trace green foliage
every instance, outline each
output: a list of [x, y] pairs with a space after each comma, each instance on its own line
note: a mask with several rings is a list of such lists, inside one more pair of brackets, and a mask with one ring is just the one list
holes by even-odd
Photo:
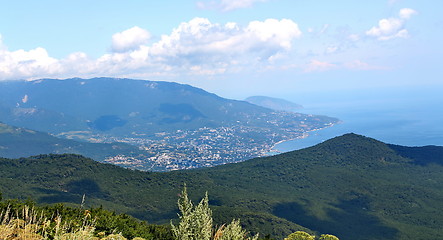
[[339, 238], [333, 235], [329, 234], [322, 234], [319, 239], [320, 240], [339, 240]]
[[[223, 226], [219, 228], [214, 237], [214, 240], [235, 240], [252, 239], [250, 238], [246, 238], [247, 234], [248, 234], [247, 231], [242, 228], [240, 224], [240, 220], [235, 220], [235, 218], [232, 222], [225, 227]], [[251, 238], [254, 240], [258, 239], [258, 234]]]
[[[94, 236], [100, 233], [104, 236], [112, 237], [111, 239], [125, 238], [132, 239], [136, 237], [141, 237], [147, 240], [154, 239], [159, 239], [172, 240], [172, 235], [170, 231], [166, 226], [154, 225], [138, 220], [126, 214], [118, 214], [99, 208], [95, 208], [83, 209], [68, 207], [62, 204], [49, 205], [45, 206], [37, 206], [32, 202], [23, 202], [15, 200], [0, 201], [0, 209], [3, 219], [23, 219], [28, 222], [33, 223], [37, 222], [38, 224], [43, 223], [47, 220], [56, 219], [47, 225], [46, 234], [49, 236], [57, 236], [61, 239], [71, 239], [71, 236]], [[28, 217], [33, 216], [33, 218]]]
[[[245, 162], [204, 169], [163, 173], [157, 173], [134, 171], [96, 162], [77, 155], [43, 155], [30, 158], [14, 159], [0, 159], [0, 190], [3, 194], [3, 198], [34, 199], [39, 203], [48, 204], [62, 202], [69, 206], [79, 206], [86, 192], [85, 208], [96, 208], [102, 205], [104, 209], [111, 209], [154, 223], [164, 224], [177, 217], [176, 196], [182, 189], [183, 181], [200, 197], [207, 191], [211, 198], [208, 202], [213, 212], [213, 223], [218, 226], [236, 219], [241, 219], [242, 226], [251, 233], [260, 232], [262, 237], [270, 234], [270, 238], [281, 239], [296, 231], [301, 231], [333, 234], [344, 240], [357, 239], [362, 235], [369, 239], [442, 239], [443, 214], [439, 214], [443, 208], [443, 166], [436, 163], [418, 165], [411, 159], [402, 157], [388, 145], [366, 137], [350, 134], [327, 141], [314, 147], [266, 158], [253, 159]], [[416, 148], [413, 155], [427, 156], [427, 148]]]
[[247, 232], [240, 225], [240, 220], [233, 220], [230, 224], [225, 227], [224, 225], [217, 229], [214, 234], [212, 213], [208, 203], [208, 194], [206, 193], [204, 197], [197, 206], [194, 207], [191, 201], [188, 197], [186, 185], [185, 185], [178, 201], [178, 205], [181, 215], [179, 215], [180, 222], [178, 226], [176, 226], [171, 223], [173, 233], [176, 240], [246, 240], [258, 240], [258, 235], [257, 235], [251, 239], [247, 237]]
[[297, 231], [295, 232], [290, 234], [285, 240], [316, 240], [314, 239], [323, 240], [340, 240], [336, 236], [328, 234], [323, 234], [318, 238], [316, 238], [316, 236], [303, 231]]
[[315, 240], [315, 236], [313, 236], [305, 232], [301, 231], [297, 231], [295, 232], [290, 234], [285, 240]]
[[179, 215], [180, 222], [178, 226], [174, 226], [171, 222], [172, 231], [176, 239], [181, 240], [209, 240], [212, 235], [212, 212], [209, 207], [207, 193], [198, 205], [194, 207], [191, 201], [188, 197], [186, 186], [185, 186], [180, 197], [178, 201], [178, 205], [181, 215]]

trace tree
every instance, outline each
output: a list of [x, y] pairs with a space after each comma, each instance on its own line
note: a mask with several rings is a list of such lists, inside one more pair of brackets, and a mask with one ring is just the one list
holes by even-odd
[[178, 205], [181, 215], [179, 214], [180, 223], [177, 227], [171, 223], [172, 230], [175, 238], [178, 240], [207, 240], [211, 239], [212, 233], [212, 212], [209, 206], [208, 201], [208, 197], [207, 192], [205, 196], [195, 208], [189, 198], [188, 199], [186, 184], [178, 200]]
[[243, 230], [240, 224], [240, 220], [234, 220], [229, 224], [227, 226], [223, 225], [215, 231], [213, 231], [213, 224], [212, 213], [208, 203], [208, 194], [206, 193], [204, 197], [197, 206], [194, 207], [191, 201], [188, 197], [186, 184], [178, 200], [178, 205], [180, 213], [179, 216], [180, 221], [177, 227], [171, 222], [172, 231], [175, 239], [180, 240], [254, 240], [258, 240], [258, 234], [252, 238], [247, 237], [247, 232]]

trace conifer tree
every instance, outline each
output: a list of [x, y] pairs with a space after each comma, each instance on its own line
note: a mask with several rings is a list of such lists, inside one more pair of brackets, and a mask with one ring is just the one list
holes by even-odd
[[223, 224], [213, 235], [213, 225], [212, 212], [209, 207], [208, 194], [206, 193], [204, 197], [197, 206], [194, 206], [188, 197], [186, 184], [178, 200], [178, 205], [180, 213], [179, 218], [180, 221], [177, 227], [171, 223], [172, 231], [175, 239], [180, 240], [254, 240], [258, 240], [258, 235], [254, 236], [252, 239], [247, 237], [247, 232], [241, 228], [240, 220], [234, 220], [225, 227]]
[[188, 198], [186, 184], [178, 201], [178, 205], [180, 212], [179, 216], [180, 222], [178, 226], [176, 226], [171, 223], [172, 230], [175, 238], [178, 240], [207, 240], [211, 239], [212, 233], [212, 212], [209, 206], [208, 201], [208, 197], [207, 193], [197, 206], [194, 207], [190, 199]]

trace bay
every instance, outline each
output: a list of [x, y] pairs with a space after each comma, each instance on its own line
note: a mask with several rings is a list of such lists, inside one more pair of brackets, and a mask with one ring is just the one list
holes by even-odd
[[372, 98], [338, 99], [331, 101], [324, 102], [318, 101], [311, 104], [304, 104], [305, 108], [300, 111], [304, 113], [325, 115], [339, 118], [342, 122], [331, 127], [309, 133], [308, 137], [301, 139], [286, 141], [276, 145], [274, 149], [280, 152], [286, 152], [300, 149], [312, 146], [334, 137], [349, 133], [355, 133], [370, 137], [384, 142], [389, 143], [407, 146], [417, 146], [434, 145], [443, 146], [443, 99], [439, 92], [429, 91], [427, 95], [423, 95], [419, 98], [413, 97], [409, 94], [405, 94], [393, 96]]

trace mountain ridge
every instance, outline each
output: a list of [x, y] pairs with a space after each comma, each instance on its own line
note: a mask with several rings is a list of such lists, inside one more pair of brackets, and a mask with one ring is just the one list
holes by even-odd
[[[442, 237], [440, 229], [443, 219], [438, 213], [443, 206], [443, 166], [436, 164], [420, 166], [412, 159], [403, 157], [389, 145], [373, 139], [354, 134], [345, 134], [312, 147], [269, 157], [257, 158], [242, 162], [207, 168], [157, 173], [135, 171], [93, 162], [77, 155], [44, 155], [28, 159], [11, 160], [5, 159], [0, 160], [0, 186], [5, 197], [31, 197], [43, 203], [64, 202], [77, 205], [85, 192], [87, 197], [87, 204], [100, 205], [157, 223], [166, 223], [176, 216], [175, 202], [184, 182], [188, 185], [193, 201], [197, 201], [194, 196], [202, 196], [208, 191], [216, 222], [225, 222], [233, 218], [240, 218], [249, 231], [282, 238], [295, 230], [306, 230], [331, 233], [343, 239], [437, 239]], [[422, 148], [422, 155], [426, 156], [428, 148]], [[13, 185], [14, 189], [4, 188]]]

